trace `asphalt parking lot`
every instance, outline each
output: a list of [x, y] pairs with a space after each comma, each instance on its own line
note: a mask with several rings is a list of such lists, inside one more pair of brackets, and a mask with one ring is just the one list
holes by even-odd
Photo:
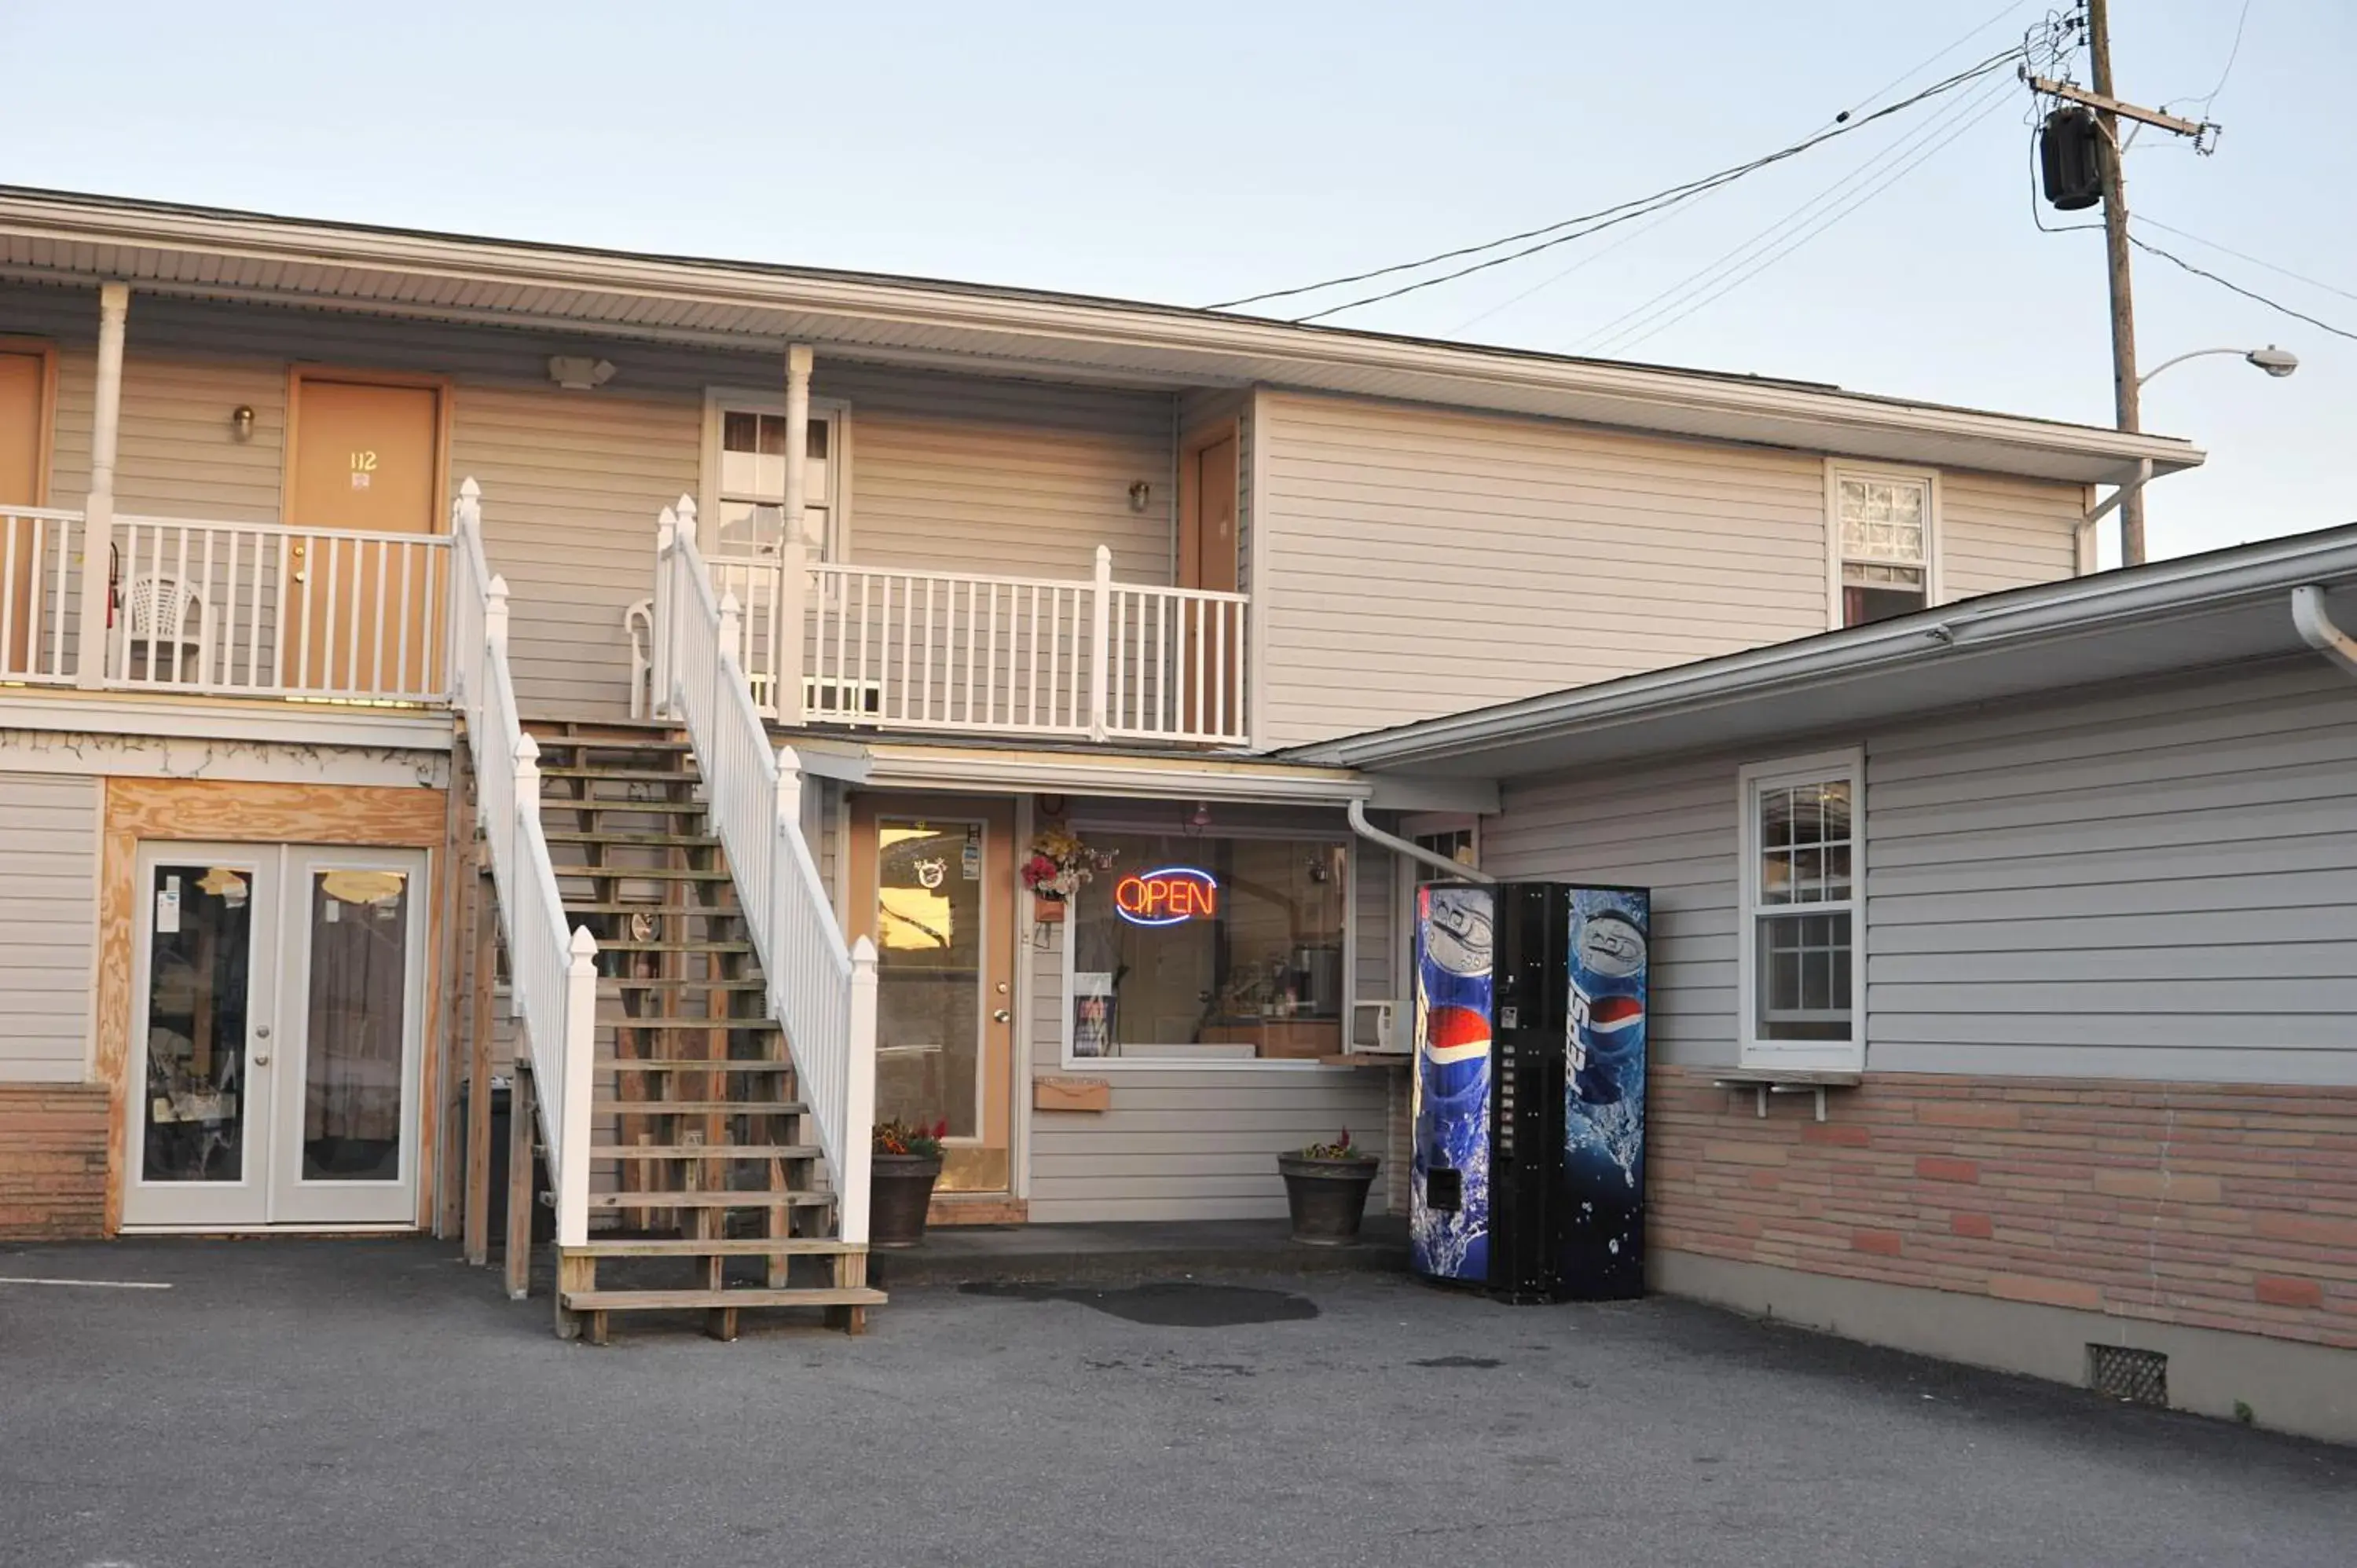
[[901, 1291], [857, 1341], [813, 1327], [755, 1328], [732, 1346], [704, 1340], [690, 1324], [626, 1323], [608, 1350], [555, 1341], [543, 1296], [517, 1305], [437, 1242], [272, 1241], [0, 1248], [0, 1276], [168, 1284], [168, 1290], [0, 1283], [0, 1558], [14, 1568], [312, 1564], [931, 1564], [1536, 1563], [1586, 1564], [2329, 1564], [2357, 1552], [2357, 1453], [1874, 1350], [1669, 1301], [1512, 1309], [1381, 1275], [1259, 1278], [1139, 1287]]

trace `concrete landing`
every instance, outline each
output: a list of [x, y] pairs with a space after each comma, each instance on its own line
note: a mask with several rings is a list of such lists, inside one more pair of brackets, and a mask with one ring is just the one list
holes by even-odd
[[870, 1251], [869, 1281], [885, 1288], [974, 1283], [1054, 1283], [1167, 1279], [1211, 1274], [1298, 1274], [1405, 1272], [1408, 1263], [1406, 1225], [1399, 1217], [1368, 1216], [1359, 1242], [1340, 1247], [1307, 1246], [1291, 1241], [1285, 1220], [1189, 1221], [931, 1228], [917, 1248]]

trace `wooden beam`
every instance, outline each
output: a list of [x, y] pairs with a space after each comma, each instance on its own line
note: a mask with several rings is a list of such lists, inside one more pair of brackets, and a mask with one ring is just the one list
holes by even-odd
[[470, 1104], [467, 1140], [464, 1251], [468, 1262], [480, 1266], [488, 1262], [489, 1185], [490, 1181], [493, 1008], [497, 945], [497, 917], [490, 904], [496, 890], [489, 878], [477, 876], [469, 898], [469, 921], [473, 935], [473, 965], [469, 1032], [470, 1058], [468, 1092]]
[[2125, 118], [2134, 120], [2180, 134], [2199, 137], [2207, 127], [2203, 124], [2132, 104], [2104, 94], [2034, 75], [2029, 81], [2033, 90]]
[[537, 1206], [534, 1202], [536, 1082], [529, 1064], [519, 1060], [513, 1070], [509, 1154], [509, 1187], [503, 1262], [506, 1291], [511, 1300], [524, 1300], [529, 1293], [533, 1225]]

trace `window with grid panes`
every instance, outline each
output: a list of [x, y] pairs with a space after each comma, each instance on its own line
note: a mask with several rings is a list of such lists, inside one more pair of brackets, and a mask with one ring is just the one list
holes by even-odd
[[1932, 526], [1932, 487], [1926, 479], [1845, 472], [1837, 475], [1835, 485], [1840, 558], [1840, 585], [1843, 626], [1855, 627], [1910, 613], [1928, 606]]
[[1847, 756], [1745, 770], [1745, 917], [1749, 951], [1746, 1041], [1765, 1055], [1815, 1047], [1857, 1048], [1858, 848], [1861, 837], [1857, 761]]
[[[727, 557], [775, 555], [780, 544], [785, 492], [787, 420], [782, 413], [732, 407], [722, 410], [716, 526], [712, 554]], [[813, 559], [826, 559], [830, 546], [828, 467], [834, 435], [832, 419], [813, 411], [808, 421], [804, 476], [804, 535]]]

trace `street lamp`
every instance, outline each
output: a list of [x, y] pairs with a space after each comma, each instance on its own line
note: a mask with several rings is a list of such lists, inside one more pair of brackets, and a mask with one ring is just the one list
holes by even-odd
[[2280, 379], [2293, 374], [2300, 365], [2297, 355], [2271, 344], [2259, 349], [2245, 350], [2235, 348], [2219, 348], [2190, 351], [2166, 360], [2137, 379], [2139, 388], [2167, 370], [2188, 360], [2212, 355], [2237, 355], [2272, 378]]

